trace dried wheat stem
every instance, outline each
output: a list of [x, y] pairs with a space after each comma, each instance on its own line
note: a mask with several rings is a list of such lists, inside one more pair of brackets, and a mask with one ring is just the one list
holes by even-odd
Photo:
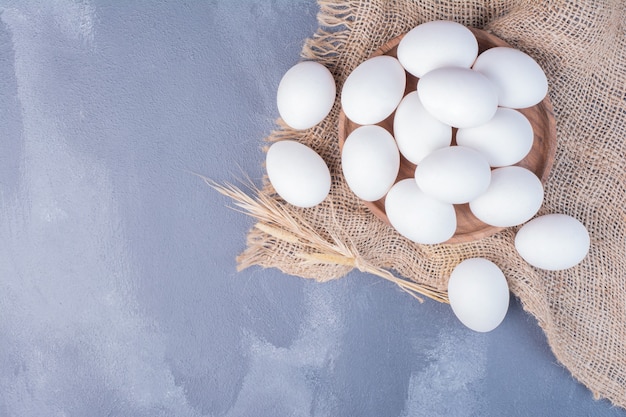
[[387, 270], [367, 264], [359, 268], [361, 271], [375, 275], [395, 284], [421, 302], [424, 300], [416, 294], [419, 294], [425, 296], [440, 302], [447, 303], [449, 302], [444, 294], [417, 284], [413, 282], [402, 279], [395, 276]]
[[264, 223], [258, 222], [253, 226], [263, 232], [276, 238], [287, 242], [297, 244], [302, 243], [300, 239], [296, 236], [294, 234], [290, 233], [278, 228]]
[[[207, 184], [217, 191], [233, 200], [237, 210], [256, 219], [257, 222], [254, 227], [266, 235], [287, 243], [298, 245], [301, 249], [294, 254], [303, 262], [318, 264], [335, 265], [352, 267], [364, 272], [380, 277], [397, 285], [403, 290], [423, 303], [421, 295], [426, 296], [440, 302], [449, 303], [446, 294], [441, 292], [395, 276], [390, 272], [384, 269], [373, 265], [359, 256], [358, 252], [354, 246], [341, 240], [338, 236], [331, 235], [329, 241], [300, 219], [294, 218], [283, 206], [254, 186], [250, 188], [257, 196], [251, 197], [232, 184], [220, 185], [205, 177], [200, 176]], [[255, 262], [249, 260], [244, 265], [240, 264], [238, 270]]]
[[417, 294], [422, 295], [443, 303], [449, 303], [445, 294], [431, 289], [426, 288], [417, 284], [397, 277], [388, 271], [384, 269], [374, 266], [364, 261], [359, 257], [348, 257], [323, 253], [309, 253], [305, 254], [298, 254], [298, 257], [306, 261], [317, 263], [335, 264], [355, 267], [361, 271], [372, 274], [391, 282], [395, 284], [421, 302], [425, 301]]

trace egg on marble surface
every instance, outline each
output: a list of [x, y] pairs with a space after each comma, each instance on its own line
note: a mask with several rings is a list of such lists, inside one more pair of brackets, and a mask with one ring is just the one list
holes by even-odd
[[472, 68], [486, 77], [495, 85], [498, 93], [498, 104], [503, 107], [515, 108], [519, 109], [533, 106], [541, 102], [548, 92], [548, 85], [547, 78], [543, 70], [534, 59], [522, 51], [509, 47], [495, 47], [485, 51], [478, 56]]
[[427, 195], [420, 190], [413, 179], [409, 178], [397, 182], [389, 191], [385, 200], [385, 210], [389, 221], [396, 231], [413, 242], [424, 244], [435, 244], [445, 242], [454, 235], [456, 228], [456, 215], [453, 205], [441, 202]]
[[343, 86], [341, 94], [341, 102], [342, 108], [347, 118], [356, 123], [362, 125], [376, 124], [390, 116], [403, 98], [406, 84], [406, 72], [397, 59], [386, 54], [368, 59], [355, 68], [348, 76]]
[[581, 262], [586, 256], [590, 247], [590, 236], [585, 226], [576, 218], [563, 214], [556, 213], [544, 215], [536, 218], [523, 225], [516, 234], [515, 241], [515, 247], [521, 257], [531, 265], [544, 270], [561, 270], [570, 268]]
[[498, 227], [509, 227], [519, 225], [531, 219], [539, 210], [543, 202], [544, 190], [541, 181], [533, 172], [525, 168], [517, 166], [508, 166], [492, 170], [490, 184], [486, 191], [469, 203], [470, 209], [474, 216], [486, 224]]
[[334, 103], [336, 94], [336, 87], [334, 79], [329, 70], [321, 64], [313, 61], [305, 61], [297, 64], [288, 70], [281, 79], [277, 92], [277, 105], [280, 116], [286, 124], [295, 129], [301, 130], [311, 128], [323, 120], [329, 113]]
[[454, 67], [445, 67], [428, 72], [418, 81], [417, 89], [420, 100], [426, 110], [443, 123], [459, 128], [473, 127], [481, 125], [489, 121], [495, 115], [498, 105], [498, 95], [495, 86], [482, 74], [471, 69]]
[[531, 150], [533, 143], [534, 135], [531, 123], [523, 114], [516, 110], [507, 108], [498, 108], [493, 118], [483, 125], [467, 128], [459, 128], [456, 134], [456, 141], [458, 145], [470, 147], [482, 153], [492, 167], [499, 167], [512, 165], [522, 160]]
[[462, 204], [471, 201], [486, 191], [491, 181], [491, 169], [486, 159], [476, 150], [461, 146], [453, 146], [435, 150], [423, 159], [415, 171], [415, 180], [420, 189], [425, 193], [444, 202], [452, 204]]
[[420, 101], [417, 91], [413, 91], [405, 96], [400, 103], [397, 109], [394, 117], [393, 128], [394, 135], [399, 149], [401, 153], [406, 159], [415, 164], [419, 164], [423, 158], [433, 151], [450, 145], [452, 140], [452, 128], [444, 123], [433, 117], [423, 106]]
[[375, 201], [384, 197], [396, 180], [400, 165], [400, 154], [393, 136], [385, 129], [377, 125], [368, 125], [358, 127], [347, 137], [343, 146], [341, 157], [342, 171], [349, 188], [361, 199], [367, 201]]
[[407, 32], [400, 42], [397, 49], [398, 60], [409, 73], [417, 77], [421, 77], [431, 70], [449, 66], [470, 68], [478, 54], [478, 42], [473, 33], [464, 25], [451, 21], [439, 21], [427, 22], [419, 25]]
[[273, 143], [269, 148], [266, 155], [266, 168], [269, 181], [280, 196], [290, 204], [300, 207], [312, 207], [322, 202], [330, 192], [331, 179], [328, 167], [319, 154], [304, 144], [291, 140], [284, 140]]
[[472, 330], [479, 332], [489, 332], [498, 327], [504, 319], [508, 310], [510, 295], [508, 284], [504, 275], [498, 266], [485, 258], [471, 258], [463, 261], [455, 267], [449, 279], [448, 286], [448, 297], [452, 310], [461, 323]]

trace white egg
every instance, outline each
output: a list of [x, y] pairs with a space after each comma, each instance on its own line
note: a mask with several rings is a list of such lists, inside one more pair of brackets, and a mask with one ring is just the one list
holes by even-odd
[[498, 105], [498, 97], [496, 88], [484, 75], [471, 69], [451, 67], [446, 67], [427, 72], [418, 82], [417, 89], [421, 103], [434, 117], [446, 124], [456, 127], [461, 128], [478, 126], [487, 122], [494, 116]]
[[522, 258], [531, 265], [541, 269], [550, 270], [561, 270], [570, 268], [576, 265], [586, 257], [590, 247], [590, 237], [586, 228], [579, 220], [564, 214], [548, 214], [533, 219], [520, 228], [515, 238], [515, 247]]
[[396, 58], [384, 55], [368, 59], [355, 68], [353, 72], [348, 76], [342, 88], [341, 99], [342, 108], [346, 116], [352, 121], [361, 125], [376, 124], [391, 115], [398, 105], [403, 97], [406, 83], [406, 74], [403, 68]]
[[478, 42], [473, 33], [466, 27], [461, 24], [450, 21], [431, 21], [419, 25], [408, 32], [399, 43], [397, 51], [398, 60], [408, 72], [417, 77], [421, 77], [431, 70], [448, 66], [462, 67], [469, 68], [476, 59], [478, 52]]
[[322, 202], [330, 192], [331, 180], [329, 169], [323, 159], [314, 150], [299, 142], [291, 140], [283, 140], [272, 144], [266, 153], [266, 167], [269, 181], [280, 196], [290, 204], [300, 207], [312, 207]]
[[403, 156], [412, 163], [417, 164], [427, 155], [436, 149], [442, 148], [450, 145], [452, 138], [452, 128], [432, 116], [421, 104], [417, 91], [413, 91], [405, 96], [397, 108], [394, 118], [393, 129], [394, 135], [400, 151]]
[[400, 161], [400, 155], [394, 139], [388, 131], [378, 125], [367, 125], [355, 129], [346, 139], [342, 151], [341, 160], [344, 177], [350, 189], [361, 199], [367, 201], [373, 201], [378, 200], [384, 196], [394, 183], [399, 171]]
[[415, 174], [415, 180], [420, 189], [425, 193], [446, 203], [457, 204], [466, 203], [474, 199], [487, 190], [491, 179], [491, 170], [485, 158], [478, 152], [470, 148], [459, 146], [453, 146], [436, 150], [423, 159], [416, 169]]
[[489, 332], [499, 326], [504, 319], [508, 310], [510, 294], [508, 284], [502, 271], [492, 262], [483, 258], [471, 258], [463, 261], [454, 268], [448, 283], [448, 296], [452, 310], [461, 323], [472, 330], [479, 332]]
[[470, 210], [478, 219], [487, 224], [499, 227], [509, 227], [519, 225], [531, 219], [540, 209], [543, 201], [544, 191], [540, 180], [533, 172], [525, 168], [516, 166], [497, 168], [491, 172], [491, 183], [485, 192], [469, 203]]
[[333, 76], [327, 68], [321, 64], [313, 61], [305, 61], [297, 64], [286, 72], [280, 81], [277, 92], [277, 105], [280, 116], [286, 124], [295, 129], [307, 129], [314, 126], [323, 120], [329, 113], [334, 103], [336, 94], [336, 87]]
[[493, 118], [486, 123], [475, 127], [458, 129], [456, 136], [456, 141], [458, 145], [470, 147], [482, 153], [492, 167], [499, 167], [512, 165], [522, 160], [531, 150], [533, 143], [534, 135], [532, 126], [526, 117], [516, 110], [507, 108], [498, 108]]
[[473, 69], [485, 75], [497, 88], [500, 106], [512, 108], [527, 108], [541, 102], [548, 92], [548, 84], [546, 76], [543, 70], [533, 58], [521, 51], [510, 47], [495, 47], [485, 51], [479, 55], [474, 64]]
[[396, 231], [413, 242], [424, 244], [436, 244], [445, 242], [454, 235], [456, 228], [456, 215], [453, 205], [441, 202], [423, 193], [412, 178], [399, 181], [394, 185], [388, 193], [385, 200], [385, 210], [389, 221]]

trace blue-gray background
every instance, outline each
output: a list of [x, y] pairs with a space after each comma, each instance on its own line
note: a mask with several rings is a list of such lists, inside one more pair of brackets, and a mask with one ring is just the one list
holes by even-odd
[[459, 325], [448, 306], [429, 301], [422, 304], [377, 278], [356, 272], [332, 283], [320, 284], [258, 268], [236, 273], [234, 257], [243, 250], [252, 220], [225, 207], [229, 202], [189, 173], [200, 173], [220, 182], [249, 176], [258, 184], [263, 174], [262, 140], [276, 125], [275, 91], [282, 74], [297, 61], [304, 39], [315, 32], [317, 7], [314, 1], [168, 1], [64, 0], [4, 1], [0, 6], [0, 416], [626, 416], [626, 411], [597, 400], [556, 361], [535, 321], [514, 300], [503, 324], [491, 333], [477, 334]]

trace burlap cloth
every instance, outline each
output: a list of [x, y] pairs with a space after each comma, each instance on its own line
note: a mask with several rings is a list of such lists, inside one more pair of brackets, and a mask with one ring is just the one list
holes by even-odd
[[[444, 19], [487, 30], [535, 58], [547, 74], [557, 125], [557, 147], [556, 160], [545, 187], [545, 200], [541, 213], [566, 213], [586, 224], [591, 236], [591, 250], [585, 260], [576, 267], [556, 273], [532, 268], [518, 256], [513, 243], [517, 228], [510, 228], [494, 236], [468, 244], [430, 246], [411, 243], [375, 217], [348, 189], [342, 177], [337, 139], [338, 99], [330, 115], [318, 126], [303, 132], [293, 131], [279, 121], [279, 128], [266, 139], [273, 141], [288, 138], [302, 141], [320, 153], [331, 169], [333, 180], [331, 195], [323, 204], [311, 209], [297, 209], [285, 204], [286, 210], [310, 224], [323, 236], [338, 236], [354, 245], [363, 259], [419, 283], [444, 291], [452, 268], [467, 257], [485, 257], [499, 265], [507, 278], [512, 292], [538, 321], [557, 359], [598, 398], [607, 398], [616, 405], [626, 408], [626, 146], [626, 2], [615, 0], [530, 1], [526, 0], [476, 1], [440, 0], [434, 1], [384, 0], [340, 1], [319, 0], [319, 30], [306, 42], [302, 52], [302, 59], [313, 59], [327, 66], [335, 76], [339, 91], [348, 74], [386, 41], [426, 21]], [[294, 256], [299, 244], [279, 239], [255, 228], [248, 234], [248, 248], [238, 257], [241, 266], [276, 267], [289, 274], [324, 281], [341, 277], [351, 270], [352, 266], [302, 262]], [[262, 193], [279, 202], [266, 180]]]

